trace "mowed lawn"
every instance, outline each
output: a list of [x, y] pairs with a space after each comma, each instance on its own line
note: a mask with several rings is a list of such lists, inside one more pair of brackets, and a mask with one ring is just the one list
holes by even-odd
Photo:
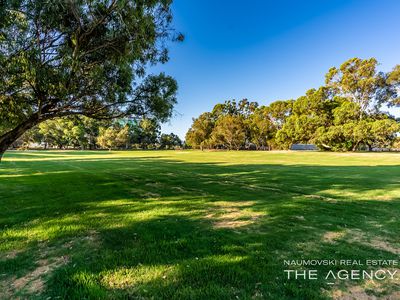
[[[400, 281], [336, 281], [330, 286], [326, 280], [288, 280], [285, 275], [284, 260], [315, 259], [400, 259], [400, 153], [355, 153], [252, 152], [150, 151], [112, 152], [50, 151], [13, 152], [9, 151], [0, 166], [0, 298], [59, 299], [347, 299], [366, 299], [373, 296], [389, 299], [399, 299]], [[329, 267], [309, 267], [320, 271], [344, 269], [344, 266]]]

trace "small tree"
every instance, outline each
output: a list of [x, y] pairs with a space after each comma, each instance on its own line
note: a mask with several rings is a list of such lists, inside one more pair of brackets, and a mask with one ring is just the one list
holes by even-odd
[[182, 141], [176, 134], [172, 133], [168, 134], [161, 134], [160, 139], [160, 148], [163, 149], [173, 149], [180, 148], [183, 146], [183, 142]]
[[138, 133], [139, 145], [140, 143], [142, 149], [155, 148], [160, 134], [160, 124], [154, 119], [144, 118], [142, 119], [141, 119], [138, 125]]
[[216, 123], [215, 127], [212, 133], [212, 138], [215, 144], [220, 145], [226, 148], [238, 150], [242, 148], [245, 144], [246, 138], [244, 121], [242, 116], [226, 115], [219, 118]]
[[256, 145], [257, 150], [260, 149], [264, 149], [268, 146], [269, 148], [269, 142], [274, 136], [276, 132], [276, 129], [269, 117], [267, 107], [261, 107], [256, 110], [250, 115], [248, 117], [245, 122], [249, 135], [250, 142]]
[[66, 129], [64, 120], [60, 118], [52, 120], [49, 120], [46, 122], [41, 123], [39, 126], [39, 132], [42, 136], [43, 138], [42, 140], [46, 145], [55, 146], [61, 149], [66, 146], [67, 146], [68, 142], [68, 138], [65, 133]]
[[214, 118], [212, 114], [207, 112], [202, 114], [197, 118], [193, 119], [193, 123], [191, 127], [187, 133], [185, 139], [187, 145], [194, 148], [198, 148], [202, 149], [211, 146], [212, 142], [211, 139], [211, 135], [214, 128], [215, 124]]
[[104, 128], [100, 128], [100, 133], [97, 139], [97, 141], [100, 146], [101, 147], [109, 150], [126, 147], [127, 144], [129, 140], [129, 127], [125, 126], [122, 128], [118, 126], [114, 126], [116, 127]]

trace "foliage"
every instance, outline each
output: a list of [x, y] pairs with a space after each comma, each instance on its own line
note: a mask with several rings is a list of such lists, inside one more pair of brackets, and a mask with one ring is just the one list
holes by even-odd
[[266, 108], [268, 113], [269, 118], [274, 125], [276, 129], [281, 129], [284, 124], [285, 123], [287, 118], [291, 115], [293, 107], [294, 100], [289, 100], [285, 101], [283, 100], [279, 100], [273, 102]]
[[132, 119], [118, 119], [113, 121], [105, 120], [101, 121], [86, 117], [78, 116], [53, 119], [43, 122], [36, 127], [26, 132], [19, 140], [14, 148], [29, 148], [31, 144], [36, 147], [47, 148], [52, 148], [57, 147], [60, 149], [96, 149], [100, 148], [105, 149], [130, 149], [134, 148], [143, 149], [172, 149], [181, 148], [183, 144], [179, 137], [173, 133], [160, 135], [160, 126], [157, 120], [144, 118], [140, 120]]
[[113, 118], [130, 115], [152, 118], [163, 121], [171, 116], [173, 106], [176, 102], [177, 83], [174, 79], [164, 74], [145, 76], [146, 65], [167, 62], [168, 56], [166, 45], [168, 40], [182, 40], [182, 36], [171, 29], [172, 15], [169, 0], [118, 1], [112, 0], [62, 1], [32, 0], [4, 0], [0, 7], [0, 156], [10, 144], [29, 129], [46, 120], [71, 115], [83, 115], [93, 118]]
[[400, 105], [400, 65], [396, 65], [390, 73], [386, 75], [386, 84], [387, 88], [386, 93], [386, 97], [388, 101], [389, 106]]
[[158, 138], [160, 134], [160, 126], [158, 122], [154, 119], [144, 118], [143, 117], [138, 124], [136, 134], [137, 134], [136, 139], [137, 137], [136, 143], [140, 144], [142, 149], [153, 148], [155, 148], [155, 144], [158, 142]]
[[305, 95], [300, 97], [296, 100], [280, 101], [273, 102], [268, 106], [259, 107], [258, 103], [244, 99], [238, 103], [234, 100], [215, 105], [212, 112], [203, 114], [194, 121], [186, 136], [186, 143], [194, 148], [203, 148], [246, 149], [254, 147], [256, 149], [288, 149], [292, 144], [301, 143], [313, 143], [326, 150], [343, 151], [391, 147], [400, 128], [396, 120], [388, 114], [380, 111], [382, 105], [395, 105], [398, 100], [400, 85], [400, 67], [396, 66], [390, 73], [377, 72], [377, 62], [374, 58], [365, 60], [355, 58], [347, 61], [338, 68], [331, 68], [326, 75], [326, 85], [317, 89], [308, 90]]
[[222, 146], [224, 148], [239, 150], [245, 145], [246, 137], [244, 120], [242, 116], [232, 115], [228, 114], [220, 117], [218, 119], [213, 130], [211, 138], [214, 145], [218, 146]]
[[186, 135], [186, 144], [194, 148], [199, 148], [203, 149], [204, 147], [207, 148], [212, 146], [211, 135], [215, 125], [215, 122], [213, 114], [208, 112], [201, 114], [197, 119], [193, 119], [193, 123]]
[[103, 148], [109, 149], [109, 150], [113, 149], [122, 148], [123, 147], [128, 148], [129, 138], [129, 127], [127, 126], [122, 127], [118, 126], [112, 126], [114, 127], [104, 128], [100, 128], [100, 132], [99, 135], [97, 139], [98, 144]]
[[249, 142], [254, 144], [257, 150], [261, 149], [265, 150], [273, 139], [275, 135], [277, 129], [277, 125], [271, 119], [270, 115], [270, 111], [267, 107], [263, 106], [258, 108], [251, 114], [245, 120], [245, 125], [247, 129]]
[[173, 133], [169, 133], [171, 134], [161, 134], [160, 139], [160, 149], [178, 149], [183, 147], [183, 143], [181, 139], [175, 134]]
[[384, 74], [377, 72], [376, 68], [378, 63], [375, 58], [368, 59], [352, 58], [345, 62], [338, 68], [332, 67], [326, 75], [326, 84], [328, 88], [330, 88], [333, 96], [339, 96], [345, 98], [349, 101], [356, 103], [360, 107], [359, 116], [361, 120], [367, 111], [373, 109], [375, 104], [376, 105], [381, 102], [381, 96], [380, 92], [385, 86]]
[[277, 140], [279, 144], [284, 145], [288, 148], [291, 144], [298, 143], [308, 143], [314, 141], [316, 132], [319, 127], [328, 127], [331, 122], [331, 109], [334, 104], [327, 98], [327, 93], [325, 88], [321, 88], [317, 90], [314, 89], [307, 91], [306, 95], [301, 97], [294, 102], [291, 114], [286, 120], [284, 124], [277, 134]]

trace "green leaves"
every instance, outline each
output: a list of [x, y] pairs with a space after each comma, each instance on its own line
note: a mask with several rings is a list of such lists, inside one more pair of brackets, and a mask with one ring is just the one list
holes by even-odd
[[362, 116], [368, 109], [372, 109], [376, 104], [378, 94], [383, 87], [384, 78], [383, 74], [378, 72], [377, 69], [378, 61], [374, 58], [367, 59], [353, 58], [341, 64], [339, 69], [334, 67], [330, 69], [326, 76], [326, 86], [329, 88], [332, 95], [339, 96], [344, 98], [359, 105], [360, 109], [359, 117], [362, 118]]
[[389, 105], [392, 106], [396, 105], [400, 105], [400, 65], [396, 65], [393, 69], [392, 71], [387, 74], [386, 85], [387, 86], [385, 97], [386, 95], [385, 100], [387, 100]]
[[215, 125], [215, 119], [211, 113], [206, 112], [202, 114], [197, 118], [193, 119], [193, 123], [191, 127], [188, 131], [185, 139], [187, 144], [195, 148], [200, 148], [212, 146], [211, 135]]
[[97, 137], [97, 142], [102, 148], [111, 149], [109, 150], [119, 148], [125, 146], [127, 146], [129, 142], [129, 126], [125, 126], [121, 128], [116, 127], [102, 128], [100, 128], [100, 133], [98, 139]]
[[[70, 115], [83, 115], [95, 118], [111, 118], [139, 114], [165, 121], [171, 116], [176, 100], [177, 85], [174, 79], [164, 74], [149, 76], [145, 78], [147, 66], [165, 62], [169, 59], [165, 41], [175, 40], [176, 34], [172, 27], [172, 16], [170, 8], [170, 1], [160, 0], [129, 1], [101, 0], [73, 1], [11, 0], [3, 2], [0, 8], [0, 125], [0, 142], [14, 140], [27, 129], [45, 120]], [[7, 138], [1, 134], [9, 134]]]
[[326, 75], [326, 85], [317, 89], [310, 89], [304, 95], [295, 100], [273, 102], [267, 107], [258, 105], [245, 99], [238, 103], [234, 100], [215, 105], [211, 113], [204, 113], [194, 121], [186, 136], [187, 143], [193, 147], [204, 147], [233, 149], [254, 147], [260, 149], [270, 148], [287, 149], [294, 143], [315, 143], [322, 149], [340, 151], [344, 151], [391, 146], [400, 129], [398, 123], [390, 115], [379, 111], [380, 105], [385, 104], [394, 105], [399, 102], [400, 88], [400, 65], [395, 67], [392, 72], [386, 74], [377, 71], [377, 62], [375, 58], [365, 59], [354, 58], [345, 62], [338, 68], [334, 67], [330, 69]]
[[245, 144], [246, 140], [246, 130], [243, 116], [237, 115], [232, 115], [228, 114], [219, 117], [215, 124], [211, 137], [213, 144], [222, 146], [225, 148], [238, 150], [242, 148]]
[[177, 82], [171, 77], [162, 73], [159, 75], [152, 75], [146, 78], [140, 86], [136, 89], [134, 98], [136, 101], [132, 102], [128, 107], [128, 111], [134, 114], [157, 119], [161, 121], [166, 121], [172, 114], [174, 105], [177, 103], [176, 93], [178, 88]]

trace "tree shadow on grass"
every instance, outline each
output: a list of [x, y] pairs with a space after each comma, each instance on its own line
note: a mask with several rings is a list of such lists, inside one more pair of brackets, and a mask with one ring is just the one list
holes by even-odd
[[[38, 162], [33, 172], [31, 162], [18, 162], [16, 166], [26, 174], [44, 170], [50, 173], [39, 176], [17, 177], [6, 180], [7, 189], [0, 191], [6, 212], [0, 212], [1, 238], [5, 246], [23, 249], [20, 253], [0, 261], [0, 272], [5, 274], [3, 282], [15, 281], [24, 277], [35, 282], [34, 274], [43, 279], [40, 290], [31, 291], [29, 282], [22, 281], [22, 287], [28, 295], [37, 297], [88, 298], [226, 299], [238, 298], [243, 299], [323, 299], [329, 296], [322, 291], [332, 288], [323, 280], [290, 281], [285, 278], [283, 261], [289, 259], [394, 259], [398, 245], [398, 212], [400, 207], [397, 178], [400, 174], [398, 166], [322, 166], [263, 164], [255, 165], [227, 165], [185, 162], [152, 158], [109, 159], [59, 160], [55, 162]], [[46, 274], [36, 274], [44, 259], [52, 266]], [[376, 245], [367, 239], [384, 238], [391, 248]], [[351, 235], [361, 232], [366, 233], [360, 239], [352, 239]], [[19, 292], [14, 289], [9, 291], [14, 297]], [[379, 200], [380, 191], [388, 198]], [[320, 272], [326, 271], [327, 267], [319, 267]], [[19, 193], [11, 192], [23, 187]]]

